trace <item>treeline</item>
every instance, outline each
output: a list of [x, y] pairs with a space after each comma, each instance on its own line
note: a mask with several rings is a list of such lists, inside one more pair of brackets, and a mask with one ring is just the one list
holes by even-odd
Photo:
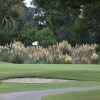
[[56, 43], [65, 40], [69, 41], [72, 45], [80, 44], [84, 44], [88, 43], [91, 44], [95, 43], [100, 44], [100, 12], [100, 1], [98, 0], [33, 0], [32, 3], [35, 6], [32, 8], [27, 8], [23, 2], [23, 0], [1, 0], [0, 5], [0, 45], [4, 45], [11, 42], [16, 41], [20, 41], [26, 45], [31, 45], [33, 41], [34, 41], [38, 40], [40, 45], [44, 46], [45, 47]]

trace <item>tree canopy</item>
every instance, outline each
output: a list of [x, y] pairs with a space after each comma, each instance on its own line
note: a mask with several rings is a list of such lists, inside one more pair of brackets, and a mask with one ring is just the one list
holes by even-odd
[[91, 42], [91, 38], [93, 41], [93, 42], [97, 42], [100, 43], [100, 40], [96, 38], [99, 36], [100, 37], [99, 33], [100, 31], [100, 14], [99, 16], [100, 8], [100, 0], [52, 0], [33, 0], [33, 2], [32, 2], [36, 7], [36, 11], [43, 12], [43, 15], [39, 15], [40, 19], [37, 20], [40, 21], [41, 21], [41, 17], [46, 18], [43, 21], [45, 20], [45, 24], [53, 30], [53, 31], [57, 36], [58, 41], [66, 38], [68, 40], [72, 42], [80, 42], [82, 43]]
[[24, 0], [1, 0], [0, 3], [0, 34], [9, 33], [14, 31], [14, 29], [15, 31], [18, 25], [17, 22], [18, 24], [18, 18], [22, 16], [24, 13], [23, 2], [22, 1]]
[[[52, 38], [52, 36], [48, 39], [46, 41], [47, 45], [55, 43], [55, 41], [58, 42], [65, 40], [69, 41], [72, 45], [78, 44], [89, 43], [96, 43], [100, 44], [100, 12], [100, 0], [32, 0], [33, 8], [29, 7], [26, 7], [24, 3], [22, 2], [25, 0], [1, 0], [0, 5], [0, 44], [4, 44], [10, 42], [11, 42], [14, 40], [20, 41], [26, 44], [27, 45], [31, 44], [31, 42], [39, 39], [40, 41], [40, 35], [42, 38], [40, 42], [44, 39], [44, 34], [48, 35], [48, 38], [52, 32], [53, 36]], [[52, 40], [52, 43], [50, 43], [50, 40]], [[48, 31], [47, 29], [49, 29], [49, 33]], [[14, 34], [10, 34], [11, 33], [15, 33]], [[8, 33], [10, 33], [9, 34], [5, 34]]]

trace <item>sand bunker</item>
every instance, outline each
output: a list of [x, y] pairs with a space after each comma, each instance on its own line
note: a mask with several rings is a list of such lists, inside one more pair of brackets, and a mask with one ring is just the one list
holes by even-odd
[[3, 82], [7, 82], [20, 83], [53, 83], [66, 82], [71, 82], [75, 80], [70, 80], [56, 79], [52, 79], [38, 78], [15, 78], [13, 79], [9, 79], [1, 81]]

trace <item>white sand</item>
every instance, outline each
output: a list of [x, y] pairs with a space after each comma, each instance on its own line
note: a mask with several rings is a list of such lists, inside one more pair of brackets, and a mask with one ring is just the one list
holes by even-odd
[[7, 82], [20, 83], [52, 83], [65, 82], [71, 82], [75, 80], [70, 80], [56, 79], [52, 79], [38, 78], [15, 78], [13, 79], [2, 80], [2, 82]]

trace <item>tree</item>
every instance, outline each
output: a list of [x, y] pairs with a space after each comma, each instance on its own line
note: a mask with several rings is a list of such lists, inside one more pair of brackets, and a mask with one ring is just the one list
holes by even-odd
[[83, 14], [82, 18], [78, 18], [76, 21], [75, 25], [74, 30], [77, 34], [77, 36], [78, 34], [80, 38], [80, 42], [83, 43], [92, 43], [97, 42], [95, 43], [100, 43], [100, 40], [98, 39], [100, 36], [100, 16], [99, 18], [100, 14], [99, 15], [100, 10], [99, 7], [100, 9], [100, 1], [96, 0], [93, 2], [93, 3], [82, 6], [82, 16]]
[[22, 16], [24, 13], [23, 0], [1, 0], [0, 3], [0, 34], [8, 33], [12, 32], [17, 29], [18, 25], [18, 18]]
[[45, 47], [50, 46], [48, 45], [52, 45], [57, 42], [56, 41], [56, 40], [54, 35], [52, 31], [48, 28], [43, 28], [45, 29], [40, 30], [35, 33], [35, 40], [39, 41], [39, 45], [41, 45]]
[[[100, 8], [100, 1], [98, 0], [52, 0], [33, 0], [33, 2], [32, 2], [36, 7], [36, 12], [38, 8], [38, 12], [37, 12], [40, 17], [40, 19], [38, 16], [38, 22], [42, 21], [41, 22], [45, 21], [45, 23], [44, 24], [52, 30], [56, 36], [58, 41], [64, 40], [66, 35], [66, 40], [68, 40], [75, 43], [76, 42], [80, 43], [84, 43], [88, 42], [89, 43], [93, 43], [95, 42], [100, 43], [100, 39], [98, 39], [96, 38], [100, 36]], [[41, 21], [41, 17], [43, 18], [45, 18]]]

